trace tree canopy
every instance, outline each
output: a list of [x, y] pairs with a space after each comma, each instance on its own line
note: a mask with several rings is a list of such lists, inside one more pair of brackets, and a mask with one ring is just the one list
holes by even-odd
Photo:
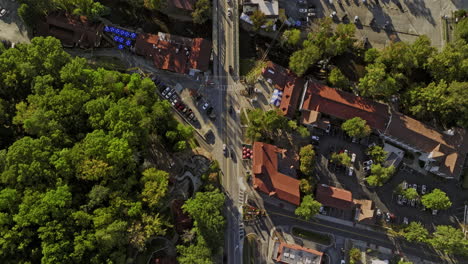
[[366, 180], [369, 185], [374, 187], [379, 186], [383, 186], [385, 182], [387, 182], [395, 172], [395, 168], [392, 164], [390, 167], [383, 167], [382, 165], [378, 164], [372, 164], [371, 167], [371, 174], [370, 176], [366, 178]]
[[406, 239], [411, 242], [426, 242], [429, 236], [429, 233], [427, 229], [419, 222], [411, 222], [409, 225], [404, 228], [401, 232], [402, 236]]
[[351, 137], [362, 138], [367, 136], [371, 134], [371, 129], [365, 120], [364, 120], [359, 117], [354, 117], [354, 118], [347, 120], [342, 124], [341, 128]]
[[302, 173], [308, 176], [310, 176], [315, 166], [315, 152], [313, 146], [314, 145], [309, 144], [301, 148], [299, 153], [300, 159], [300, 169]]
[[300, 206], [295, 209], [295, 214], [300, 217], [304, 218], [306, 220], [310, 220], [311, 218], [319, 213], [320, 208], [322, 205], [317, 201], [315, 201], [311, 194], [304, 196]]
[[388, 152], [385, 151], [381, 146], [375, 145], [376, 146], [369, 147], [367, 150], [367, 154], [370, 156], [374, 163], [378, 163], [380, 164], [384, 162], [386, 160]]
[[421, 201], [423, 205], [427, 208], [436, 210], [447, 209], [451, 207], [452, 203], [446, 193], [436, 188], [431, 192], [422, 196]]
[[448, 254], [457, 254], [461, 255], [468, 256], [468, 240], [466, 240], [462, 230], [454, 227], [450, 226], [441, 225], [436, 227], [436, 231], [434, 232], [432, 238], [428, 241], [435, 249], [440, 250]]

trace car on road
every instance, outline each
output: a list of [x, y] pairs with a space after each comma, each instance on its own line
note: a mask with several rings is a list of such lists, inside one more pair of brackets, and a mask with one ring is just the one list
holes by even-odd
[[227, 153], [227, 148], [226, 144], [223, 144], [222, 146], [223, 152], [226, 156]]
[[231, 17], [232, 15], [232, 8], [228, 8], [227, 13], [228, 17]]
[[208, 106], [209, 108], [209, 103], [205, 103], [202, 105], [202, 109], [205, 110], [207, 110]]
[[367, 160], [369, 161], [364, 161], [363, 164], [365, 166], [370, 166], [374, 163], [373, 162], [372, 160]]
[[422, 185], [421, 188], [421, 193], [422, 195], [426, 194], [427, 189], [426, 185]]
[[354, 167], [350, 166], [352, 167], [349, 167], [348, 174], [348, 176], [352, 176], [354, 171]]
[[391, 220], [391, 216], [389, 212], [388, 212], [384, 214], [385, 218], [386, 223], [387, 222], [390, 222]]
[[325, 209], [322, 205], [319, 210], [319, 213], [325, 215], [327, 214]]
[[354, 153], [352, 153], [351, 158], [351, 162], [354, 163], [356, 159], [356, 154]]

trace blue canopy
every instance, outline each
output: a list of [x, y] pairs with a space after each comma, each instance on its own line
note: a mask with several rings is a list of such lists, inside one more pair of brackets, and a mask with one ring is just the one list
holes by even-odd
[[118, 49], [121, 49], [121, 51], [124, 47], [121, 43], [119, 46], [118, 44]]
[[124, 43], [128, 46], [132, 45], [131, 44], [131, 41], [129, 40], [128, 40]]
[[114, 38], [114, 41], [118, 42], [119, 41], [119, 37], [118, 36], [114, 36], [113, 40]]
[[301, 26], [301, 22], [300, 21], [296, 21], [296, 26], [299, 27]]
[[135, 33], [131, 33], [131, 38], [134, 39], [136, 38], [137, 34]]
[[125, 37], [128, 38], [130, 37], [130, 32], [125, 31], [127, 32], [125, 32]]
[[105, 32], [109, 32], [110, 30], [109, 26], [105, 26], [104, 29]]

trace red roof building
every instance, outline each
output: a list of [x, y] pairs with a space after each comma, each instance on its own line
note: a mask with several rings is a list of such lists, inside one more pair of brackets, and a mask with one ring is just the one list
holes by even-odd
[[350, 210], [354, 209], [354, 204], [351, 192], [346, 190], [322, 184], [317, 186], [316, 195], [316, 200], [325, 206], [339, 209], [344, 210]]
[[208, 70], [210, 61], [212, 47], [211, 42], [205, 39], [199, 38], [192, 39], [159, 32], [158, 35], [150, 34], [139, 34], [135, 43], [135, 50], [136, 54], [146, 57], [152, 60], [156, 68], [184, 74], [188, 74], [192, 71], [199, 72], [203, 72]]
[[292, 72], [288, 69], [269, 61], [266, 66], [262, 71], [262, 75], [266, 81], [270, 84], [276, 89], [283, 92], [279, 108], [284, 115], [293, 118], [296, 111], [298, 109], [299, 101], [303, 87], [304, 87], [306, 82], [304, 79], [297, 76]]
[[311, 249], [307, 248], [294, 244], [287, 244], [283, 242], [276, 242], [273, 253], [273, 260], [278, 263], [289, 264], [297, 264], [301, 263], [314, 264], [320, 264], [322, 259], [323, 253], [316, 250]]
[[296, 205], [300, 204], [299, 180], [290, 176], [295, 174], [295, 159], [288, 156], [287, 151], [272, 145], [260, 142], [255, 142], [253, 146], [253, 184], [254, 188], [263, 192], [271, 196], [275, 196], [281, 199]]
[[300, 109], [302, 113], [301, 121], [305, 124], [312, 124], [318, 121], [319, 115], [318, 113], [323, 113], [343, 120], [347, 120], [355, 117], [359, 117], [367, 121], [368, 124], [373, 128], [381, 131], [385, 130], [386, 125], [389, 121], [389, 116], [388, 107], [383, 104], [364, 99], [358, 96], [326, 86], [316, 82], [309, 82], [307, 88], [304, 92], [302, 102]]
[[101, 23], [93, 23], [83, 16], [75, 16], [66, 14], [52, 13], [47, 16], [45, 22], [42, 21], [37, 24], [37, 35], [42, 36], [53, 36], [60, 40], [64, 46], [71, 47], [78, 46], [82, 48], [93, 48], [99, 46], [102, 38], [104, 25]]

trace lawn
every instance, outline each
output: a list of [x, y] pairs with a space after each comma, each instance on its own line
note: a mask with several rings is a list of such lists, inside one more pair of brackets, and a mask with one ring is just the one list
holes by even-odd
[[313, 241], [313, 242], [325, 245], [330, 245], [331, 243], [331, 236], [320, 233], [315, 232], [308, 230], [300, 229], [302, 228], [293, 227], [292, 230], [292, 234], [298, 237]]
[[89, 59], [89, 63], [91, 64], [93, 68], [103, 68], [109, 70], [114, 70], [123, 72], [126, 71], [127, 67], [125, 63], [120, 59], [116, 57], [106, 56], [94, 56]]
[[256, 236], [252, 234], [249, 235], [245, 237], [247, 238], [245, 245], [244, 243], [243, 256], [243, 263], [248, 264], [255, 264], [255, 253], [257, 249]]
[[255, 65], [256, 60], [254, 59], [256, 58], [251, 58], [249, 59], [240, 59], [240, 75], [243, 76], [247, 75]]

